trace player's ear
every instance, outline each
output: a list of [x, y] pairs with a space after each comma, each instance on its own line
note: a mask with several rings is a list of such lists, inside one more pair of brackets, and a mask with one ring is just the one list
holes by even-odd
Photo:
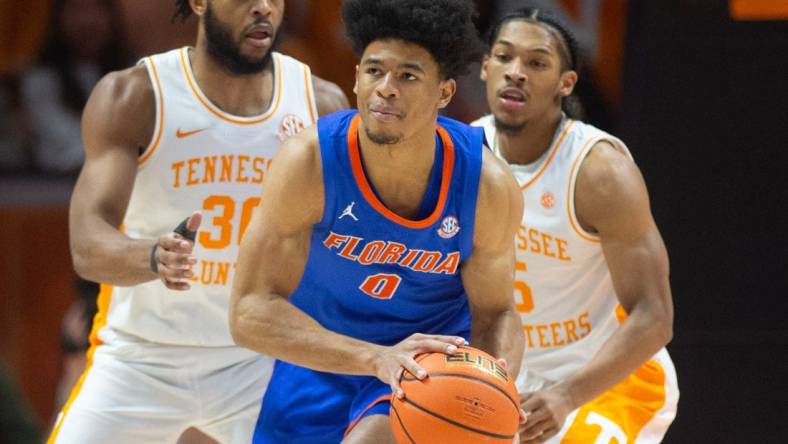
[[490, 57], [486, 53], [481, 64], [480, 79], [483, 81], [487, 81], [487, 73], [489, 61]]
[[445, 108], [450, 102], [456, 92], [457, 86], [455, 79], [448, 79], [440, 82], [440, 92], [439, 109]]
[[577, 72], [573, 70], [569, 70], [562, 73], [561, 76], [559, 86], [559, 94], [564, 97], [567, 97], [571, 95], [575, 86], [577, 82], [578, 78]]
[[207, 8], [207, 0], [189, 0], [192, 9], [195, 14], [196, 15], [202, 17], [205, 12]]
[[359, 69], [359, 65], [356, 65], [355, 68], [355, 79], [353, 89], [352, 91], [356, 94], [358, 94], [358, 90], [357, 92], [358, 86], [358, 81]]

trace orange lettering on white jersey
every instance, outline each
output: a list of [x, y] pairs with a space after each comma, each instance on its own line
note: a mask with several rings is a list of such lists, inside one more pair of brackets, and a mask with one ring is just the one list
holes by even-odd
[[192, 71], [186, 47], [146, 58], [141, 62], [148, 70], [156, 101], [156, 115], [154, 137], [139, 159], [138, 169], [124, 224], [125, 231], [131, 238], [154, 239], [173, 229], [194, 211], [202, 210], [203, 222], [198, 233], [194, 253], [199, 262], [193, 266], [194, 277], [188, 292], [171, 292], [158, 280], [131, 287], [113, 287], [107, 317], [107, 326], [149, 341], [174, 345], [221, 346], [235, 345], [228, 331], [226, 315], [239, 244], [260, 197], [271, 162], [280, 149], [283, 137], [288, 137], [304, 127], [297, 122], [312, 124], [316, 115], [309, 68], [294, 59], [277, 53], [273, 54], [274, 89], [269, 108], [259, 115], [249, 117], [233, 116], [217, 107], [203, 93]]

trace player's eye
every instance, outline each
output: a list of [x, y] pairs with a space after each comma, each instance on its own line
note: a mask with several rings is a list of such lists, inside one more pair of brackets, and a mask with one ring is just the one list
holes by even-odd
[[529, 63], [532, 67], [540, 69], [548, 67], [547, 66], [547, 64], [540, 60], [531, 60]]
[[414, 75], [410, 73], [403, 73], [401, 77], [404, 80], [410, 81], [417, 80], [417, 77]]
[[496, 60], [505, 63], [511, 60], [511, 56], [509, 54], [501, 53], [496, 53], [495, 56]]

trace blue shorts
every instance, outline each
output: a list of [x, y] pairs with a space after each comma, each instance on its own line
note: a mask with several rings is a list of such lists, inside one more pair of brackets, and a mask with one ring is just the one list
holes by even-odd
[[360, 419], [373, 414], [389, 414], [391, 391], [389, 384], [385, 384], [375, 377], [331, 374], [312, 370], [277, 360], [274, 369], [273, 374], [264, 397], [260, 414], [255, 428], [253, 440], [253, 444], [307, 444], [339, 444], [345, 435]]

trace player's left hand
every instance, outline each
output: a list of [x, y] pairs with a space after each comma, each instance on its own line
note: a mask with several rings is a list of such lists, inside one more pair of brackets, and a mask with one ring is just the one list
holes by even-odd
[[[522, 406], [519, 410], [519, 421], [520, 427], [522, 430], [523, 425], [527, 422], [527, 415]], [[505, 358], [500, 358], [495, 362], [499, 365], [508, 371], [508, 366], [507, 362]], [[519, 433], [515, 437], [513, 443], [516, 444], [520, 442]]]
[[525, 412], [528, 421], [521, 426], [519, 432], [521, 444], [530, 444], [543, 443], [558, 433], [567, 417], [574, 408], [570, 395], [560, 386], [521, 395], [521, 407]]

